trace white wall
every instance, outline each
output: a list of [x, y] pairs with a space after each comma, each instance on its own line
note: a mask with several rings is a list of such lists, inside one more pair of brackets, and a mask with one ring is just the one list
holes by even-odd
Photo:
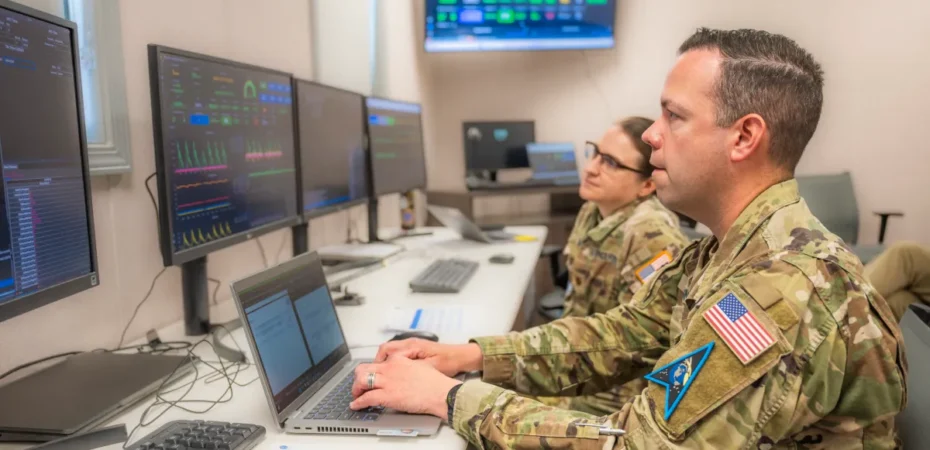
[[[376, 0], [377, 22], [375, 37], [375, 60], [373, 86], [373, 94], [379, 96], [392, 99], [414, 102], [423, 104], [423, 125], [425, 131], [431, 128], [432, 113], [427, 97], [430, 85], [430, 80], [420, 47], [423, 30], [422, 17], [423, 17], [422, 2], [415, 0]], [[400, 226], [400, 196], [395, 194], [382, 197], [379, 201], [379, 225], [383, 228], [395, 228]], [[426, 215], [424, 195], [418, 195], [415, 207], [419, 224], [424, 223]], [[424, 133], [424, 145], [426, 149], [427, 167], [429, 168], [432, 144], [432, 138], [428, 133]]]
[[879, 221], [870, 212], [894, 208], [906, 212], [905, 219], [892, 219], [888, 239], [911, 239], [930, 244], [930, 203], [924, 199], [930, 190], [930, 149], [924, 136], [925, 125], [924, 100], [930, 97], [930, 66], [925, 57], [930, 51], [930, 3], [918, 0], [905, 0], [894, 2], [825, 0], [811, 1], [748, 2], [736, 0], [622, 0], [618, 2], [617, 47], [608, 51], [458, 54], [426, 54], [429, 76], [428, 108], [431, 112], [434, 162], [430, 166], [430, 189], [464, 190], [464, 164], [460, 123], [466, 120], [535, 119], [538, 140], [571, 140], [580, 143], [587, 139], [597, 139], [610, 122], [621, 117], [636, 114], [655, 116], [659, 114], [658, 96], [679, 44], [699, 26], [726, 28], [760, 28], [787, 35], [812, 52], [826, 71], [825, 106], [819, 128], [799, 168], [799, 173], [832, 173], [845, 170], [853, 172], [861, 219], [860, 243], [875, 243]]
[[[154, 212], [142, 181], [155, 170], [146, 44], [162, 44], [287, 71], [306, 78], [312, 77], [310, 10], [307, 0], [160, 0], [121, 2], [122, 29], [134, 170], [130, 175], [94, 178], [92, 191], [101, 286], [0, 324], [0, 373], [20, 363], [58, 352], [114, 346], [132, 311], [148, 289], [152, 279], [162, 267]], [[143, 307], [128, 335], [130, 339], [143, 335], [145, 331], [181, 319], [180, 270], [172, 268], [158, 281], [152, 296]], [[247, 242], [211, 255], [208, 259], [208, 274], [224, 282], [219, 299], [229, 299], [228, 282], [263, 268], [255, 242]], [[281, 257], [290, 257], [290, 230], [265, 235], [262, 240], [272, 262], [280, 245], [286, 245]]]

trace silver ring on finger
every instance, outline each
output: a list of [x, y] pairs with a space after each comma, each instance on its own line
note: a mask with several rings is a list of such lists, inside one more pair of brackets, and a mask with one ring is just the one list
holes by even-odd
[[375, 373], [369, 372], [367, 378], [367, 384], [368, 390], [372, 390], [374, 389], [375, 381]]

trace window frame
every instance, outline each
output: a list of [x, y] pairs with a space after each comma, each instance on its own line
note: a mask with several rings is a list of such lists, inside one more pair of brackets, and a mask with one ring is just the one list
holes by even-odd
[[[88, 157], [91, 176], [116, 174], [132, 172], [131, 142], [126, 90], [126, 84], [119, 1], [71, 0], [59, 0], [58, 5], [60, 9], [57, 13], [71, 21], [69, 12], [75, 3], [79, 3], [85, 13], [91, 15], [93, 27], [88, 31], [93, 34], [93, 45], [95, 45], [96, 69], [92, 77], [82, 77], [83, 83], [94, 82], [99, 96], [100, 117], [103, 121], [104, 141], [100, 143], [88, 142]], [[78, 23], [78, 30], [83, 29], [83, 24]]]

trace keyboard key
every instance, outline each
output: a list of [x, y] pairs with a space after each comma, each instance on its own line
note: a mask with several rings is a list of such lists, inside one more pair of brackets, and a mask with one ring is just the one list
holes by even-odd
[[379, 415], [377, 414], [373, 414], [369, 413], [362, 416], [361, 420], [364, 421], [375, 421], [378, 419]]

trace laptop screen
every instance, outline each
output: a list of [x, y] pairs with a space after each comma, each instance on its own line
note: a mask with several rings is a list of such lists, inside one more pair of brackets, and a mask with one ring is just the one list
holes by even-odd
[[319, 258], [316, 254], [306, 254], [280, 266], [268, 270], [235, 285], [238, 299], [246, 316], [248, 327], [253, 337], [260, 364], [272, 392], [277, 413], [281, 412], [349, 352], [328, 288]]
[[532, 143], [527, 145], [528, 157], [534, 172], [533, 178], [538, 179], [577, 178], [578, 176], [575, 151], [574, 145], [569, 142], [564, 143]]

